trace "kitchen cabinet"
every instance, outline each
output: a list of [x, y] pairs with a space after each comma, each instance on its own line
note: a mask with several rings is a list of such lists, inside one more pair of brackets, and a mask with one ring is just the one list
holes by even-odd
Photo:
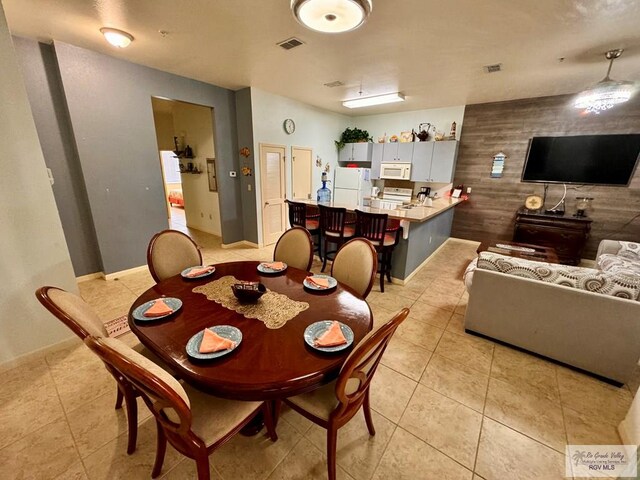
[[451, 183], [453, 180], [458, 148], [458, 141], [450, 141], [428, 142], [418, 142], [414, 144], [412, 159], [412, 164], [411, 181], [426, 182]]
[[373, 143], [372, 146], [371, 169], [371, 179], [374, 180], [380, 179], [381, 166], [383, 155], [384, 144], [380, 143]]
[[372, 146], [372, 142], [364, 142], [360, 143], [348, 143], [339, 151], [338, 160], [340, 162], [371, 162]]
[[412, 163], [412, 158], [414, 146], [413, 142], [400, 143], [400, 142], [393, 143], [384, 143], [382, 163]]

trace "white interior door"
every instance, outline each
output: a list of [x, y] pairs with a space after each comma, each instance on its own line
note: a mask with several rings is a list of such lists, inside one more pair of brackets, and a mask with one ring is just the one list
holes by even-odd
[[285, 230], [285, 177], [284, 173], [285, 151], [285, 146], [264, 145], [260, 144], [260, 153], [261, 187], [263, 244], [267, 245], [275, 243]]
[[312, 154], [312, 148], [292, 147], [292, 198], [310, 199], [311, 197]]

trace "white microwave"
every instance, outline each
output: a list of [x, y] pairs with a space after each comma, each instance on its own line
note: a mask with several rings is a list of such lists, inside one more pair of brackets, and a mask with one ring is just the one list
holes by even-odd
[[410, 180], [411, 172], [411, 164], [405, 163], [382, 163], [381, 166], [380, 178], [383, 179]]

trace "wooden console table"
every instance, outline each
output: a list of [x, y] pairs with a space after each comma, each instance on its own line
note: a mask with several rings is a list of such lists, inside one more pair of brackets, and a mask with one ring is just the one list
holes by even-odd
[[570, 265], [578, 265], [591, 228], [592, 219], [585, 217], [575, 217], [568, 215], [561, 216], [522, 209], [517, 211], [513, 237], [513, 241], [517, 242], [548, 246], [552, 247], [556, 250], [560, 263]]

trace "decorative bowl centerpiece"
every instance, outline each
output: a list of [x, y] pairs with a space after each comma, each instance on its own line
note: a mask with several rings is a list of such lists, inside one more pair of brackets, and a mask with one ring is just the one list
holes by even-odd
[[249, 303], [257, 301], [267, 290], [265, 286], [258, 282], [241, 282], [231, 286], [233, 292], [236, 298], [241, 302]]

